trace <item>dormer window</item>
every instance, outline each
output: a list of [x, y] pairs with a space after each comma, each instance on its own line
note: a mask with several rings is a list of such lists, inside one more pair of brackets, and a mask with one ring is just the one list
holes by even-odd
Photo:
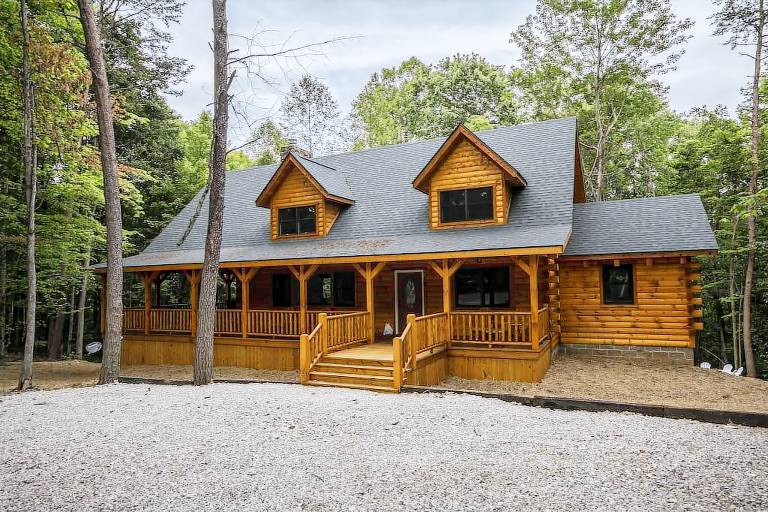
[[440, 191], [440, 215], [441, 223], [446, 223], [489, 220], [493, 219], [493, 187], [483, 187], [479, 188], [452, 190]]
[[314, 235], [316, 232], [316, 208], [314, 205], [297, 207], [281, 208], [278, 211], [279, 236], [304, 235]]

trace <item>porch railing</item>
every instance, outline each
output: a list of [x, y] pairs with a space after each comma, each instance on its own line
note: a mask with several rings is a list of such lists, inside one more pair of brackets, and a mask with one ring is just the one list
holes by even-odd
[[323, 345], [324, 339], [327, 333], [326, 330], [327, 325], [324, 314], [321, 319], [309, 335], [303, 333], [300, 337], [299, 352], [300, 364], [300, 382], [303, 384], [309, 381], [310, 373], [312, 368], [323, 355]]
[[[248, 327], [247, 331], [248, 335], [256, 336], [279, 337], [298, 337], [300, 334], [300, 312], [291, 310], [248, 310]], [[310, 329], [314, 330], [314, 324]]]
[[367, 340], [369, 335], [369, 330], [370, 312], [356, 312], [338, 315], [327, 316], [323, 344], [325, 353], [340, 349], [348, 345], [362, 342]]
[[545, 305], [545, 306], [539, 309], [538, 314], [539, 338], [539, 343], [542, 343], [549, 335], [551, 330], [550, 319], [551, 318], [549, 305]]
[[[531, 344], [530, 333], [531, 313], [526, 311], [520, 312], [495, 311], [469, 312], [463, 311], [459, 312], [451, 312], [451, 320], [452, 340], [461, 343], [487, 345], [527, 346]], [[546, 331], [540, 328], [540, 332]]]
[[216, 311], [214, 329], [215, 334], [230, 335], [241, 335], [242, 333], [241, 321], [242, 315], [242, 310], [238, 309], [217, 309]]
[[150, 309], [150, 328], [152, 331], [167, 332], [190, 332], [191, 324], [191, 309]]
[[123, 330], [128, 331], [144, 331], [145, 323], [145, 310], [142, 308], [123, 308]]

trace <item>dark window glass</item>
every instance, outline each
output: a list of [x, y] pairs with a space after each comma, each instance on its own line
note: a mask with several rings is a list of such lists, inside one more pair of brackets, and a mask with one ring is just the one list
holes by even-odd
[[491, 268], [472, 269], [472, 268], [458, 270], [455, 275], [455, 293], [456, 305], [460, 307], [508, 307], [510, 298], [509, 283], [509, 271], [507, 267], [495, 267]]
[[633, 277], [633, 267], [631, 264], [619, 265], [621, 266], [604, 265], [602, 274], [603, 284], [603, 304], [634, 304]]
[[355, 307], [355, 276], [354, 272], [335, 272], [337, 273], [317, 274], [311, 277], [308, 282], [308, 305], [315, 306]]
[[334, 296], [333, 298], [334, 306], [341, 307], [355, 307], [355, 272], [338, 272], [333, 274], [333, 284]]
[[274, 274], [272, 277], [272, 299], [274, 307], [288, 307], [292, 306], [292, 276], [289, 274]]
[[440, 194], [440, 208], [441, 222], [445, 223], [478, 220], [485, 220], [493, 218], [493, 191], [492, 187], [483, 187], [483, 188], [443, 191]]
[[282, 208], [278, 212], [279, 234], [282, 236], [287, 235], [312, 234], [316, 232], [316, 210], [315, 206], [306, 206], [302, 207]]
[[315, 306], [328, 306], [332, 305], [332, 283], [333, 279], [331, 274], [316, 274], [310, 278], [307, 284], [307, 299], [308, 305]]

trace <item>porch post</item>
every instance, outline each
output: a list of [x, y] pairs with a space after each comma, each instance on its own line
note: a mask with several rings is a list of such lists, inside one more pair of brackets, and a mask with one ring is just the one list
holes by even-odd
[[148, 335], [150, 331], [151, 309], [151, 297], [152, 277], [152, 273], [146, 273], [142, 276], [142, 280], [144, 285], [144, 329], [145, 335]]
[[308, 280], [314, 273], [317, 269], [319, 265], [315, 264], [307, 268], [303, 265], [299, 265], [298, 269], [294, 266], [290, 266], [289, 269], [299, 282], [300, 289], [299, 298], [300, 314], [299, 318], [300, 334], [307, 334], [307, 286]]
[[106, 313], [107, 291], [107, 277], [105, 272], [101, 276], [100, 299], [100, 332], [103, 339], [105, 331], [106, 325]]
[[369, 262], [363, 267], [358, 264], [354, 264], [355, 268], [366, 281], [366, 310], [369, 316], [369, 331], [368, 335], [369, 343], [374, 343], [375, 339], [375, 304], [374, 281], [386, 264], [385, 262], [380, 262], [374, 266]]
[[199, 298], [199, 285], [201, 278], [201, 271], [191, 270], [189, 271], [185, 271], [184, 274], [190, 285], [190, 332], [193, 339], [196, 336], [198, 304]]
[[452, 295], [451, 278], [463, 264], [464, 259], [458, 259], [451, 265], [447, 259], [443, 259], [440, 265], [430, 260], [430, 264], [434, 271], [442, 278], [443, 304], [443, 312], [447, 315], [448, 333], [448, 343], [450, 347], [452, 337], [452, 324], [451, 317]]
[[530, 308], [531, 312], [530, 319], [530, 332], [531, 342], [533, 350], [539, 350], [539, 338], [538, 311], [539, 307], [538, 292], [538, 268], [539, 260], [538, 255], [530, 255], [528, 264], [529, 270], [529, 288]]
[[248, 320], [249, 298], [249, 283], [258, 270], [258, 268], [254, 267], [249, 270], [244, 267], [239, 270], [233, 268], [233, 272], [240, 281], [241, 285], [241, 329], [242, 337], [246, 338], [248, 334]]

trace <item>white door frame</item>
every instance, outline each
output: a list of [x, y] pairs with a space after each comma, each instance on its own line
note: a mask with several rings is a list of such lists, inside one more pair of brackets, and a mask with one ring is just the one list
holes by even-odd
[[408, 270], [404, 269], [394, 270], [394, 299], [395, 321], [395, 333], [400, 335], [399, 314], [399, 278], [398, 274], [403, 273], [421, 273], [422, 313], [424, 317], [426, 304], [425, 289], [424, 269], [414, 269]]

